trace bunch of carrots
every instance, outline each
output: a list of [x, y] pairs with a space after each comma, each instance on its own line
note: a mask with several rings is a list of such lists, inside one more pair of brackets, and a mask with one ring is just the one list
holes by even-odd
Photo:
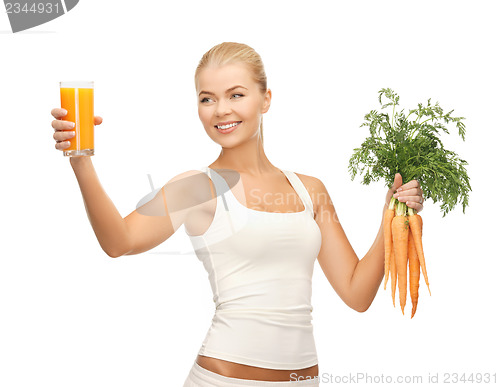
[[[369, 127], [369, 135], [359, 147], [355, 148], [348, 165], [352, 180], [357, 175], [362, 176], [362, 183], [366, 185], [382, 179], [388, 188], [392, 186], [395, 174], [400, 172], [403, 182], [418, 179], [425, 200], [432, 199], [434, 203], [441, 202], [443, 217], [448, 213], [460, 202], [465, 213], [471, 187], [465, 166], [469, 164], [454, 152], [445, 148], [439, 134], [451, 134], [446, 125], [451, 123], [456, 125], [460, 137], [465, 141], [465, 132], [464, 117], [452, 117], [453, 110], [446, 113], [438, 103], [431, 104], [431, 99], [414, 109], [397, 111], [396, 107], [399, 103], [399, 95], [389, 88], [382, 88], [379, 92], [379, 101], [382, 110], [388, 108], [392, 110], [392, 115], [374, 110], [365, 115], [365, 121], [360, 127]], [[395, 291], [398, 284], [401, 309], [403, 313], [406, 302], [408, 277], [413, 308], [411, 318], [416, 313], [420, 275], [421, 269], [430, 293], [422, 243], [422, 218], [412, 209], [392, 197], [388, 210], [384, 213], [385, 275], [384, 290], [390, 273], [391, 279], [393, 303], [395, 307]]]
[[393, 304], [395, 307], [395, 300], [396, 284], [398, 285], [400, 306], [403, 314], [406, 303], [407, 293], [407, 278], [409, 270], [409, 282], [410, 294], [412, 302], [412, 319], [416, 311], [418, 300], [418, 293], [421, 267], [430, 294], [431, 294], [429, 284], [426, 268], [422, 242], [422, 236], [423, 222], [421, 216], [416, 213], [414, 209], [407, 207], [404, 203], [398, 202], [395, 198], [391, 198], [390, 204], [384, 215], [384, 224], [385, 272], [384, 289], [385, 291], [390, 272]]

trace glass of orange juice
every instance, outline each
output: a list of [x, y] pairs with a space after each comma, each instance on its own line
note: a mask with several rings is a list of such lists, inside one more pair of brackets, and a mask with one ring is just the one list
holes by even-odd
[[64, 156], [89, 156], [94, 155], [94, 81], [71, 81], [69, 82], [60, 82], [61, 107], [68, 112], [66, 116], [62, 117], [62, 120], [70, 121], [75, 123], [75, 127], [68, 130], [75, 131], [75, 136], [69, 140], [71, 145], [63, 151]]

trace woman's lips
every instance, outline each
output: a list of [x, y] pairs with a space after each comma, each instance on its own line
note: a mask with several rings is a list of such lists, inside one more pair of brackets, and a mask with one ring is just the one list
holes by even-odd
[[216, 126], [215, 126], [219, 133], [226, 134], [230, 133], [236, 129], [239, 125], [241, 122], [242, 121], [238, 122], [237, 123], [237, 124], [229, 128], [225, 129], [220, 129]]

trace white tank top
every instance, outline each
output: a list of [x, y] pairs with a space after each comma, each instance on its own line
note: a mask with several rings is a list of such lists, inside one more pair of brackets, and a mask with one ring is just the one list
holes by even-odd
[[302, 212], [281, 213], [260, 211], [247, 208], [236, 199], [224, 178], [211, 168], [200, 169], [211, 178], [217, 193], [216, 211], [211, 224], [204, 234], [197, 236], [188, 235], [198, 257], [207, 271], [213, 293], [215, 312], [211, 325], [198, 354], [247, 365], [275, 369], [299, 369], [318, 364], [313, 332], [311, 299], [313, 267], [321, 246], [321, 232], [314, 219], [312, 201], [304, 185], [294, 172], [287, 171], [283, 172], [300, 198], [305, 208]]

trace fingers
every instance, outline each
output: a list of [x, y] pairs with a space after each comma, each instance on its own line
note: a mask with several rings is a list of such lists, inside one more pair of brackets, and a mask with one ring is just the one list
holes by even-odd
[[412, 188], [420, 188], [420, 185], [418, 181], [416, 180], [411, 180], [411, 181], [405, 184], [401, 185], [401, 187], [399, 187], [397, 191], [404, 191], [408, 190]]
[[398, 188], [402, 183], [402, 177], [400, 173], [396, 173], [393, 184], [391, 189], [395, 192], [396, 192], [396, 188]]
[[[52, 121], [52, 127], [56, 130], [68, 130], [74, 128], [74, 123], [70, 121], [66, 121], [59, 119]], [[97, 116], [95, 117], [94, 118], [94, 124], [96, 125], [100, 125], [103, 121], [102, 117]]]
[[58, 119], [52, 121], [52, 127], [53, 127], [55, 131], [69, 130], [74, 128], [75, 127], [75, 123], [70, 121], [65, 121]]
[[423, 191], [420, 186], [419, 182], [417, 180], [413, 180], [401, 186], [393, 196], [401, 202], [403, 202], [409, 207], [414, 209], [418, 212], [422, 210], [424, 201], [423, 196]]
[[53, 138], [56, 140], [55, 148], [58, 150], [64, 150], [70, 147], [70, 141], [67, 141], [75, 136], [75, 131], [70, 131], [75, 127], [75, 123], [73, 122], [62, 120], [62, 118], [66, 116], [68, 112], [64, 109], [60, 108], [54, 108], [51, 112], [52, 116], [57, 119], [52, 121], [52, 126], [54, 130]]
[[403, 202], [405, 203], [410, 202], [416, 203], [423, 204], [423, 200], [422, 196], [399, 196], [397, 199], [398, 201]]
[[59, 119], [67, 115], [67, 111], [65, 109], [59, 108], [55, 108], [53, 109], [52, 109], [51, 113], [54, 118]]
[[418, 212], [422, 210], [423, 208], [423, 204], [424, 200], [422, 196], [401, 196], [397, 198], [399, 202], [403, 202], [404, 203], [409, 207], [414, 209]]
[[423, 210], [423, 204], [422, 204], [415, 202], [407, 201], [406, 204], [407, 206], [416, 210], [416, 212], [419, 212]]
[[55, 147], [55, 149], [60, 150], [65, 150], [65, 149], [70, 147], [71, 144], [70, 141], [63, 141], [59, 142], [56, 142]]
[[[51, 110], [51, 113], [53, 117], [59, 120], [64, 117], [68, 114], [67, 110], [66, 110], [62, 108], [55, 108]], [[103, 118], [99, 116], [95, 116], [94, 119], [94, 123], [95, 125], [99, 125], [102, 123], [103, 119]]]
[[[71, 145], [69, 140], [74, 137], [76, 133], [73, 129], [75, 128], [75, 123], [70, 121], [66, 121], [61, 118], [67, 117], [68, 111], [62, 108], [55, 108], [51, 110], [51, 114], [55, 119], [51, 124], [54, 130], [53, 138], [56, 142], [55, 147], [58, 150], [64, 150]], [[99, 116], [94, 116], [94, 124], [99, 125], [102, 123], [103, 119]]]
[[56, 131], [53, 135], [54, 140], [55, 140], [58, 142], [65, 141], [74, 137], [75, 135], [75, 131]]
[[70, 147], [71, 144], [69, 140], [70, 139], [75, 136], [74, 132], [68, 132], [70, 131], [66, 132], [58, 132], [54, 133], [54, 136], [53, 136], [56, 141], [55, 148], [58, 150], [63, 150], [69, 147]]
[[396, 192], [393, 196], [396, 198], [400, 197], [401, 196], [422, 196], [423, 192], [420, 187], [416, 188], [413, 188]]

